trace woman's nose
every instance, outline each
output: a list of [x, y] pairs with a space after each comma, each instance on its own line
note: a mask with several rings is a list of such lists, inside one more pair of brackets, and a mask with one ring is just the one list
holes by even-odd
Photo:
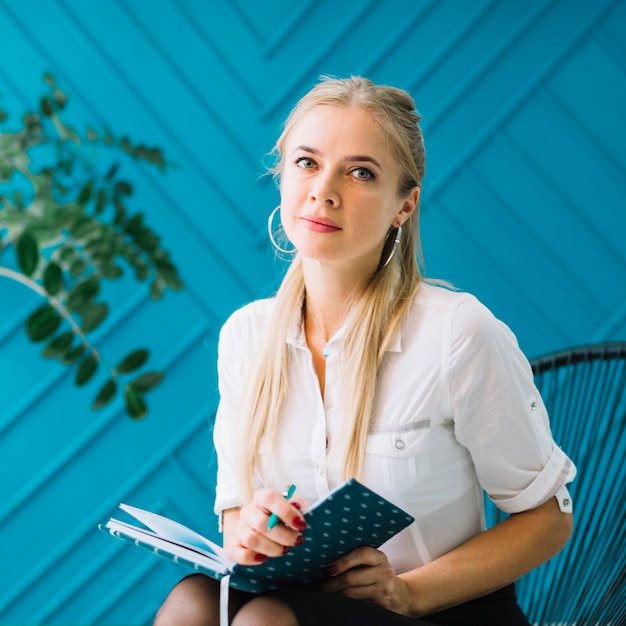
[[337, 185], [330, 176], [325, 177], [320, 176], [312, 184], [308, 195], [310, 200], [321, 205], [327, 205], [333, 207], [338, 207], [340, 200], [340, 195]]

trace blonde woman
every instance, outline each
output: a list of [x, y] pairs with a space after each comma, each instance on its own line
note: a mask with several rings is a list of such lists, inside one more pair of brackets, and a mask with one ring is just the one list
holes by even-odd
[[[270, 221], [270, 238], [282, 250], [293, 250], [294, 258], [276, 297], [251, 303], [233, 314], [221, 331], [218, 364], [221, 399], [215, 426], [218, 472], [215, 511], [223, 520], [225, 546], [234, 561], [250, 565], [281, 556], [303, 541], [307, 528], [301, 513], [306, 501], [315, 502], [348, 477], [354, 476], [415, 516], [416, 522], [379, 549], [360, 548], [332, 564], [319, 591], [288, 591], [256, 596], [231, 591], [230, 619], [235, 626], [355, 625], [486, 624], [529, 624], [516, 603], [513, 581], [558, 553], [572, 529], [571, 502], [565, 485], [576, 475], [572, 462], [553, 442], [543, 403], [533, 384], [532, 373], [511, 332], [473, 297], [421, 280], [418, 208], [426, 160], [414, 102], [406, 92], [355, 77], [343, 80], [324, 79], [300, 100], [290, 115], [276, 146], [281, 205]], [[157, 615], [156, 624], [218, 624], [219, 588], [212, 579], [195, 574], [178, 583]], [[484, 529], [483, 490], [510, 517], [489, 531]], [[280, 493], [287, 483], [296, 483], [298, 496], [288, 503]], [[271, 513], [285, 522], [268, 531]]]

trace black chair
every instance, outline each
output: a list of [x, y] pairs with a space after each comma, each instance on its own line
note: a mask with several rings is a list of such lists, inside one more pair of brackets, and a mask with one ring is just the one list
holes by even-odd
[[[579, 473], [569, 488], [574, 502], [574, 533], [564, 550], [550, 561], [517, 582], [519, 602], [533, 625], [619, 626], [626, 624], [626, 390], [626, 342], [593, 345], [557, 352], [531, 361], [536, 383], [547, 407], [555, 440], [574, 461]], [[495, 523], [505, 516], [490, 504], [487, 517]]]

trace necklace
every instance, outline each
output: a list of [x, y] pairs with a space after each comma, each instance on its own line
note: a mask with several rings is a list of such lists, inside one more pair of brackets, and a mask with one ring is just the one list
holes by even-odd
[[325, 335], [317, 319], [313, 313], [309, 310], [317, 329], [325, 344], [322, 353], [324, 357], [328, 357], [330, 353], [328, 346], [328, 340]]

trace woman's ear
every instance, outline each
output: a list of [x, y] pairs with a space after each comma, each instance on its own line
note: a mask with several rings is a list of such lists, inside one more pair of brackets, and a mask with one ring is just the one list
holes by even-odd
[[394, 227], [402, 226], [405, 222], [416, 209], [419, 205], [420, 193], [421, 192], [420, 188], [416, 186], [408, 194], [399, 213], [394, 221]]

